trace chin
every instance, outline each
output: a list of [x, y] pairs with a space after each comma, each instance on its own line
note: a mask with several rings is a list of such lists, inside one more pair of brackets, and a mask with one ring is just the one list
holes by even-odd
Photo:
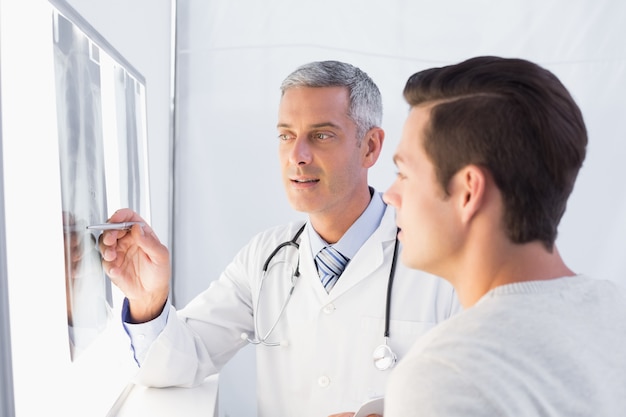
[[405, 245], [402, 250], [402, 254], [401, 259], [402, 263], [409, 268], [414, 269], [422, 270], [427, 272], [429, 272], [425, 270], [425, 264], [420, 260], [419, 256], [412, 256], [410, 251]]
[[312, 213], [320, 210], [320, 207], [324, 207], [322, 203], [318, 197], [306, 192], [290, 192], [287, 196], [290, 206], [295, 210], [299, 212]]
[[304, 200], [305, 199], [299, 198], [295, 198], [290, 196], [288, 199], [289, 203], [293, 210], [298, 211], [296, 212], [309, 213], [315, 211], [312, 203]]
[[415, 268], [415, 258], [410, 255], [410, 250], [405, 245], [402, 249], [401, 258], [402, 263], [406, 266], [410, 268]]

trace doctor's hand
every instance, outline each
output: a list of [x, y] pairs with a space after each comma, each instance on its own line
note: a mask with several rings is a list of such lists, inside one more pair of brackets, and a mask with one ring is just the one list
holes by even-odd
[[134, 221], [145, 223], [144, 225], [136, 224], [129, 230], [104, 230], [99, 240], [99, 246], [102, 257], [102, 264], [105, 271], [111, 280], [124, 294], [129, 302], [129, 308], [130, 318], [133, 323], [142, 323], [153, 319], [161, 313], [169, 294], [169, 281], [171, 273], [169, 251], [160, 241], [151, 228], [138, 214], [129, 209], [122, 209], [115, 212], [107, 222], [114, 223]]

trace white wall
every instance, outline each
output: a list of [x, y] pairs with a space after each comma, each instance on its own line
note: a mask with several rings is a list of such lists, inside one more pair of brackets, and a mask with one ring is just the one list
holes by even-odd
[[[16, 416], [25, 417], [48, 413], [69, 416], [104, 416], [129, 380], [132, 370], [127, 342], [119, 324], [119, 304], [114, 307], [115, 320], [106, 333], [74, 362], [70, 361], [66, 318], [64, 264], [62, 234], [58, 149], [52, 65], [52, 17], [50, 5], [46, 0], [0, 0], [0, 39], [2, 95], [2, 129], [7, 247], [7, 269]], [[170, 162], [169, 128], [170, 82], [170, 0], [106, 0], [71, 0], [71, 4], [146, 79], [152, 215], [153, 227], [166, 243], [169, 239], [169, 196]]]
[[[590, 134], [588, 155], [561, 226], [558, 246], [569, 264], [574, 270], [626, 284], [626, 195], [622, 192], [623, 162], [626, 158], [626, 127], [623, 123], [626, 95], [626, 3], [616, 1], [524, 0], [365, 1], [321, 0], [316, 2], [287, 0], [212, 1], [179, 1], [178, 100], [178, 123], [176, 161], [176, 228], [174, 233], [175, 301], [181, 306], [210, 283], [243, 244], [257, 231], [300, 216], [289, 209], [279, 178], [275, 127], [280, 81], [298, 65], [312, 60], [339, 59], [361, 66], [378, 84], [383, 94], [387, 139], [378, 165], [372, 172], [371, 183], [383, 191], [391, 182], [395, 171], [391, 159], [408, 109], [400, 94], [408, 76], [423, 68], [456, 62], [472, 56], [489, 54], [530, 59], [554, 71], [574, 95], [583, 111]], [[250, 347], [239, 354], [220, 376], [220, 416], [254, 415], [254, 352]]]

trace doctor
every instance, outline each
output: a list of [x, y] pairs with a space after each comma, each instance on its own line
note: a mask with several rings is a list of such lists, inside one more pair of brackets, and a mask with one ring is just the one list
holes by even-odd
[[[381, 194], [368, 186], [368, 169], [376, 163], [383, 145], [382, 104], [379, 90], [367, 74], [350, 64], [332, 61], [307, 63], [284, 79], [278, 117], [278, 148], [286, 194], [293, 209], [308, 213], [308, 220], [277, 227], [252, 237], [218, 279], [179, 312], [168, 302], [170, 271], [169, 253], [148, 225], [135, 225], [129, 230], [104, 231], [100, 246], [105, 268], [114, 283], [125, 293], [124, 320], [139, 368], [135, 382], [150, 386], [189, 386], [202, 382], [208, 375], [217, 373], [236, 352], [248, 343], [256, 343], [258, 408], [260, 417], [321, 416], [356, 410], [365, 400], [383, 395], [387, 378], [396, 360], [400, 360], [417, 338], [460, 308], [452, 287], [441, 278], [408, 269], [396, 261], [399, 251], [394, 211], [383, 202]], [[144, 221], [139, 215], [125, 208], [112, 215], [110, 222]], [[329, 245], [333, 251], [324, 258], [315, 259], [318, 252]]]

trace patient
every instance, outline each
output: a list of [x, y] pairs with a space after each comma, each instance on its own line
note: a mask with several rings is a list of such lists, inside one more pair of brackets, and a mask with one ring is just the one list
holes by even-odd
[[398, 178], [384, 196], [385, 201], [397, 208], [403, 263], [445, 278], [454, 286], [465, 311], [436, 327], [416, 344], [391, 375], [385, 398], [385, 417], [428, 416], [625, 416], [626, 408], [626, 297], [624, 289], [609, 281], [590, 278], [570, 270], [555, 247], [558, 226], [586, 153], [587, 135], [581, 112], [562, 83], [550, 72], [533, 63], [519, 59], [480, 57], [449, 66], [422, 71], [410, 77], [403, 93], [411, 108], [394, 160], [398, 168]]

